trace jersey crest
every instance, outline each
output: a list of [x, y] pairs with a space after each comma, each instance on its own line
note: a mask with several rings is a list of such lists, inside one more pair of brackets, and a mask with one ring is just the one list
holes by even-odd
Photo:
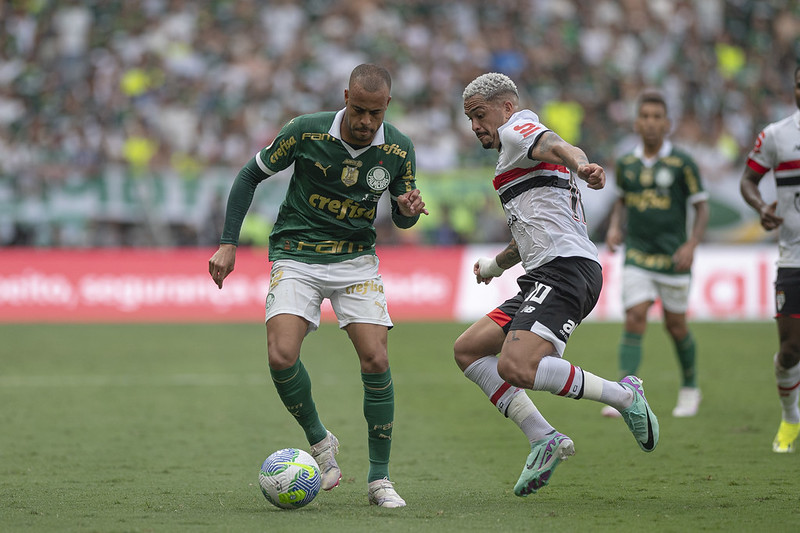
[[353, 185], [357, 183], [359, 174], [359, 169], [349, 166], [344, 166], [342, 170], [341, 180], [347, 187], [351, 187]]
[[369, 170], [366, 177], [368, 186], [375, 191], [382, 191], [388, 187], [390, 180], [390, 175], [389, 171], [381, 166], [375, 166]]
[[661, 167], [655, 174], [655, 185], [660, 188], [667, 188], [671, 186], [675, 179], [673, 173], [669, 169], [665, 167]]
[[651, 187], [654, 181], [652, 168], [645, 167], [641, 169], [639, 176], [639, 181], [642, 187]]

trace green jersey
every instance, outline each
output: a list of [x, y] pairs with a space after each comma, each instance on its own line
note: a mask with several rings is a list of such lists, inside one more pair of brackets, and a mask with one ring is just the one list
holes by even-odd
[[375, 254], [376, 232], [374, 226], [378, 201], [387, 189], [391, 196], [392, 218], [397, 227], [407, 228], [416, 223], [418, 216], [406, 217], [399, 213], [396, 197], [415, 189], [415, 153], [411, 140], [385, 121], [369, 147], [356, 148], [341, 140], [340, 129], [344, 110], [337, 112], [324, 112], [296, 117], [285, 125], [271, 144], [261, 150], [238, 174], [231, 191], [221, 243], [237, 244], [242, 221], [251, 202], [256, 185], [270, 176], [294, 164], [294, 170], [269, 241], [269, 260], [291, 259], [307, 263], [333, 263], [367, 254]]
[[618, 159], [616, 165], [616, 183], [625, 203], [627, 215], [627, 234], [625, 242], [625, 264], [637, 266], [648, 270], [667, 273], [675, 273], [672, 256], [687, 239], [687, 204], [707, 199], [696, 164], [689, 155], [675, 148], [666, 140], [655, 162], [645, 162], [642, 147]]

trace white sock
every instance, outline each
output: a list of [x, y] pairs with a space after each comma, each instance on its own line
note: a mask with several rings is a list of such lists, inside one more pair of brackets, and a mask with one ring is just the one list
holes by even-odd
[[476, 383], [503, 415], [514, 421], [523, 432], [531, 443], [542, 439], [554, 429], [541, 414], [524, 391], [505, 382], [497, 372], [497, 358], [493, 356], [486, 356], [474, 362], [465, 369], [464, 373], [466, 377]]
[[778, 355], [776, 352], [774, 359], [775, 373], [780, 402], [782, 407], [782, 419], [789, 423], [800, 423], [800, 409], [798, 406], [798, 400], [800, 397], [800, 363], [788, 369], [781, 367], [778, 361]]
[[524, 391], [521, 391], [513, 397], [508, 408], [507, 416], [517, 424], [526, 436], [531, 444], [544, 438], [555, 430], [541, 414], [535, 406], [529, 397]]
[[511, 385], [503, 380], [499, 375], [497, 371], [497, 358], [494, 356], [485, 356], [475, 361], [464, 370], [464, 375], [479, 386], [495, 406], [504, 416], [508, 416], [507, 411], [509, 405], [514, 395], [522, 390]]
[[541, 359], [538, 366], [534, 380], [533, 390], [541, 390], [548, 391], [556, 395], [579, 399], [584, 395], [584, 374], [583, 370], [567, 361], [556, 356], [546, 356]]
[[578, 399], [583, 398], [604, 403], [619, 409], [628, 408], [634, 400], [630, 390], [616, 382], [608, 381], [582, 369], [561, 358], [554, 356], [546, 356], [540, 361], [534, 380], [534, 390], [545, 390], [557, 395]]

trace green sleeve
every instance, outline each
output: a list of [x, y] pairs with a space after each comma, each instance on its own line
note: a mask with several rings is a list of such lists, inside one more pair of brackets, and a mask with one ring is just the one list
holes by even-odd
[[402, 175], [398, 175], [390, 184], [391, 202], [391, 213], [393, 222], [398, 228], [405, 229], [409, 228], [415, 225], [419, 218], [420, 214], [410, 217], [406, 217], [399, 212], [399, 205], [395, 198], [416, 188], [416, 160], [415, 151], [412, 143], [408, 140], [405, 149], [407, 154], [402, 166]]
[[253, 157], [238, 173], [232, 185], [229, 195], [227, 205], [224, 225], [220, 243], [238, 245], [239, 235], [243, 221], [251, 204], [257, 185], [268, 177], [258, 166]]
[[688, 195], [690, 196], [704, 191], [703, 185], [698, 168], [694, 160], [687, 156], [685, 162], [683, 171], [685, 180], [685, 185]]
[[393, 223], [399, 228], [404, 229], [410, 228], [416, 224], [419, 218], [419, 214], [409, 217], [402, 215], [399, 211], [399, 206], [398, 202], [393, 199], [391, 201], [391, 211]]
[[621, 191], [623, 190], [623, 186], [624, 180], [622, 175], [623, 171], [622, 159], [617, 159], [615, 163], [615, 183], [618, 189]]

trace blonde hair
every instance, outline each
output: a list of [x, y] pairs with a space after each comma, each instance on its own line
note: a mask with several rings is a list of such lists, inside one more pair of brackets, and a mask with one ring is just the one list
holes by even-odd
[[503, 97], [511, 96], [518, 101], [519, 94], [515, 83], [507, 76], [500, 73], [493, 72], [480, 75], [467, 85], [463, 92], [463, 101], [475, 96], [479, 96], [488, 101]]

